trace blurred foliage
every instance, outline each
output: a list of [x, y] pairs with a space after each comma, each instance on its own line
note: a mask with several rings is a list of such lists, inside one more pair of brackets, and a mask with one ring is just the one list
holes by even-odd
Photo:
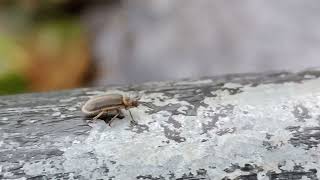
[[25, 78], [20, 74], [16, 74], [12, 73], [11, 74], [7, 74], [3, 76], [0, 76], [0, 95], [5, 94], [13, 94], [25, 92], [27, 89], [27, 82]]
[[83, 84], [86, 78], [90, 64], [90, 54], [86, 32], [82, 26], [78, 16], [79, 8], [88, 1], [54, 0], [2, 0], [0, 3], [0, 94], [7, 94], [30, 91], [43, 91], [77, 87]]
[[[25, 42], [32, 42], [25, 45], [29, 52], [32, 60], [32, 66], [29, 67], [27, 75], [32, 81], [31, 89], [43, 91], [48, 90], [53, 90], [76, 87], [82, 85], [88, 70], [90, 67], [90, 53], [87, 40], [84, 34], [85, 34], [79, 23], [74, 23], [78, 21], [69, 22], [69, 21], [64, 20], [62, 21], [56, 21], [44, 23], [39, 26], [38, 25]], [[40, 76], [44, 74], [47, 76]]]
[[22, 68], [26, 61], [24, 53], [21, 47], [20, 48], [14, 40], [15, 39], [11, 39], [7, 36], [4, 36], [0, 34], [0, 95], [3, 94], [9, 94], [18, 93], [26, 91], [27, 83], [27, 79], [20, 73], [22, 69]]

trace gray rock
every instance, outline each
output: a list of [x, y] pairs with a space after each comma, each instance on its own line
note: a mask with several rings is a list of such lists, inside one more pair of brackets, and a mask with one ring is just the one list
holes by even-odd
[[[320, 70], [309, 70], [298, 73], [281, 72], [279, 73], [228, 75], [197, 80], [187, 80], [171, 82], [158, 82], [122, 87], [90, 88], [48, 93], [26, 94], [0, 97], [0, 179], [195, 179], [319, 179], [320, 162]], [[80, 110], [82, 104], [91, 96], [116, 92], [140, 96], [141, 106], [131, 110], [138, 125], [132, 126], [127, 112], [123, 110], [124, 118], [115, 120], [110, 128], [103, 120], [89, 126], [87, 121], [92, 119], [83, 115]]]

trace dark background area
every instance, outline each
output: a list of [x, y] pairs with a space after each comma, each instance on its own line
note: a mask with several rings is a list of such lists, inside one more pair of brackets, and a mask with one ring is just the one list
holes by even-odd
[[49, 91], [88, 86], [104, 86], [112, 84], [140, 83], [145, 81], [174, 80], [184, 78], [195, 78], [230, 73], [259, 72], [279, 70], [297, 71], [311, 67], [318, 67], [320, 63], [320, 15], [320, 3], [314, 0], [310, 1], [287, 0], [279, 1], [275, 0], [265, 1], [220, 1], [204, 0], [200, 1], [188, 0], [181, 1], [157, 0], [94, 0], [90, 1], [80, 0], [75, 1], [69, 0], [7, 0], [0, 2], [0, 94], [11, 94], [25, 92]]

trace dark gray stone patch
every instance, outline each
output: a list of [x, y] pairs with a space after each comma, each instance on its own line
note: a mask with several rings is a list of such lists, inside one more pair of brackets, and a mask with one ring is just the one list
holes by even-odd
[[207, 142], [209, 140], [207, 139], [202, 139], [201, 142]]
[[308, 170], [310, 171], [305, 171], [297, 172], [299, 171], [289, 172], [284, 172], [278, 173], [272, 172], [268, 172], [267, 175], [268, 176], [270, 180], [299, 180], [305, 177], [311, 180], [318, 180], [316, 170]]
[[297, 105], [299, 106], [295, 106], [293, 111], [292, 112], [296, 119], [301, 122], [305, 122], [307, 119], [311, 119], [313, 117], [309, 114], [309, 110], [306, 107], [302, 105]]
[[185, 106], [189, 109], [185, 110], [187, 114], [179, 112], [178, 109], [183, 106], [180, 104], [174, 104], [170, 103], [170, 104], [163, 106], [158, 106], [151, 104], [146, 104], [144, 105], [150, 108], [150, 110], [146, 111], [146, 113], [151, 114], [157, 113], [161, 111], [166, 111], [171, 112], [172, 115], [177, 115], [181, 114], [189, 116], [195, 116], [196, 114], [196, 110], [191, 107], [193, 106]]
[[196, 174], [191, 173], [191, 172], [183, 174], [182, 177], [176, 179], [179, 180], [206, 180], [210, 179], [207, 174], [207, 170], [204, 169], [200, 169], [196, 171]]
[[[252, 87], [255, 87], [261, 84], [281, 84], [289, 82], [300, 83], [305, 80], [307, 75], [312, 76], [314, 77], [312, 78], [307, 78], [310, 79], [315, 79], [319, 77], [320, 77], [320, 72], [317, 70], [307, 70], [299, 73], [283, 72], [276, 72], [263, 74], [256, 76], [254, 76], [254, 74], [247, 74], [247, 78], [244, 80], [242, 80], [241, 79], [242, 83], [247, 82], [247, 84], [251, 84]], [[249, 75], [253, 75], [251, 80], [249, 77], [251, 76]]]
[[[171, 114], [167, 121], [165, 121], [166, 124], [161, 124], [161, 126], [164, 130], [164, 133], [165, 137], [176, 142], [180, 143], [185, 141], [187, 139], [185, 138], [180, 136], [180, 132], [176, 129], [178, 129], [182, 126], [180, 122], [174, 119], [172, 116], [173, 115], [185, 114], [178, 111], [179, 108], [183, 106], [180, 104], [170, 104], [163, 106], [156, 106], [150, 103], [149, 103], [145, 105], [153, 110], [147, 111], [148, 114], [158, 113], [156, 112], [165, 111], [171, 112]], [[173, 125], [174, 129], [173, 130], [169, 128], [167, 124], [170, 124]], [[192, 109], [190, 105], [189, 109]]]
[[151, 175], [140, 175], [136, 177], [136, 179], [141, 180], [165, 180], [165, 178], [160, 175], [161, 176], [155, 177]]
[[[58, 156], [58, 157], [62, 155], [63, 153], [63, 151], [54, 148], [50, 149], [38, 149], [35, 147], [31, 149], [29, 146], [30, 149], [22, 151], [15, 151], [11, 150], [1, 151], [0, 156], [0, 162], [12, 162], [13, 159], [10, 157], [14, 157], [14, 159], [25, 160], [25, 161], [36, 160], [46, 159]], [[11, 156], [8, 156], [9, 155]]]
[[265, 140], [263, 140], [262, 144], [267, 150], [271, 151], [275, 149], [277, 149], [283, 145], [285, 145], [286, 142], [282, 142], [279, 144], [273, 145], [271, 141], [271, 137], [274, 135], [267, 133], [266, 132]]
[[27, 180], [47, 180], [55, 178], [56, 179], [66, 180], [73, 179], [84, 179], [84, 177], [75, 175], [70, 175], [74, 173], [69, 172], [67, 173], [62, 173], [50, 174], [34, 176], [26, 176], [27, 178]]
[[242, 89], [243, 88], [238, 87], [240, 88], [230, 88], [222, 87], [221, 90], [224, 91], [228, 91], [229, 93], [229, 95], [235, 95], [243, 92]]
[[161, 107], [161, 110], [171, 112], [172, 115], [177, 115], [182, 114], [181, 112], [177, 111], [181, 106], [182, 108], [182, 105], [180, 104], [171, 104], [171, 103], [167, 105]]
[[236, 164], [231, 164], [230, 167], [224, 169], [225, 172], [228, 173], [232, 173], [236, 171], [237, 170], [239, 170], [243, 172], [248, 172], [252, 174], [256, 174], [263, 171], [263, 168], [262, 167], [255, 164], [248, 164], [250, 163], [245, 164], [242, 166], [238, 165], [240, 164], [234, 163]]
[[[226, 117], [232, 113], [234, 109], [234, 106], [232, 105], [228, 105], [224, 106], [218, 107], [217, 108], [208, 112], [208, 117], [212, 119], [207, 123], [202, 123], [203, 134], [207, 133], [208, 132], [214, 128], [216, 127], [216, 122], [218, 122], [220, 117]], [[220, 134], [223, 135], [224, 133]]]
[[284, 143], [281, 143], [281, 145], [276, 144], [278, 145], [272, 145], [272, 143], [268, 141], [263, 141], [262, 144], [267, 150], [271, 151], [277, 149], [282, 145], [284, 145]]
[[227, 134], [231, 134], [235, 132], [236, 131], [236, 127], [232, 127], [234, 128], [228, 128], [219, 130], [216, 134], [220, 136]]
[[302, 179], [303, 176], [307, 177], [309, 179], [314, 180], [312, 179], [318, 180], [317, 175], [317, 170], [315, 169], [310, 169], [307, 171], [305, 171], [305, 169], [303, 166], [297, 165], [294, 166], [292, 171], [283, 170], [282, 167], [286, 165], [286, 163], [285, 161], [278, 164], [278, 169], [281, 170], [281, 173], [268, 172], [267, 174], [270, 178], [271, 179]]
[[[48, 180], [48, 177], [44, 175], [37, 175], [39, 176], [28, 177], [27, 180]], [[60, 175], [59, 175], [60, 177], [62, 176]]]
[[24, 174], [24, 170], [22, 169], [23, 165], [18, 162], [9, 163], [7, 162], [3, 162], [1, 163], [3, 166], [1, 170], [0, 168], [0, 179], [5, 178], [7, 177], [4, 176], [5, 172], [9, 172], [13, 174], [12, 178], [17, 178], [22, 177], [20, 176]]
[[151, 114], [162, 111], [161, 106], [157, 106], [151, 103], [145, 102], [140, 104], [143, 104], [141, 105], [148, 107], [149, 109], [150, 110], [146, 111], [146, 113]]
[[289, 130], [292, 134], [293, 137], [289, 139], [289, 141], [292, 145], [297, 146], [305, 145], [306, 147], [304, 148], [309, 149], [315, 147], [317, 147], [320, 143], [320, 126], [316, 126], [318, 127], [307, 127], [303, 128], [297, 127], [288, 127], [287, 130]]
[[256, 173], [251, 173], [253, 174], [245, 175], [241, 175], [233, 179], [236, 180], [258, 180], [257, 175]]
[[211, 84], [207, 84], [197, 87], [198, 89], [189, 90], [188, 92], [184, 92], [176, 96], [178, 100], [183, 101], [185, 101], [193, 105], [195, 107], [187, 110], [187, 115], [196, 115], [196, 109], [197, 109], [201, 106], [202, 106], [206, 107], [207, 105], [203, 103], [204, 99], [210, 97], [217, 97], [217, 94], [213, 93], [219, 90], [224, 91], [228, 91], [230, 95], [234, 95], [237, 94], [242, 93], [241, 87], [237, 88], [230, 88], [224, 87], [225, 83], [215, 83]]
[[[242, 93], [241, 88], [229, 88], [223, 87], [225, 83], [213, 83], [211, 84], [200, 84], [202, 85], [195, 87], [197, 88], [190, 88], [190, 85], [185, 85], [180, 88], [176, 87], [180, 90], [179, 91], [171, 89], [171, 88], [164, 90], [161, 91], [161, 93], [165, 92], [164, 94], [169, 97], [173, 97], [179, 100], [180, 101], [185, 101], [193, 105], [195, 107], [194, 108], [187, 106], [188, 108], [185, 115], [190, 116], [196, 116], [196, 110], [197, 110], [199, 106], [205, 106], [205, 104], [203, 104], [203, 100], [208, 97], [216, 97], [217, 95], [211, 93], [220, 90], [226, 90], [232, 95], [239, 93]], [[173, 115], [183, 114], [181, 113], [176, 110], [182, 106], [179, 104], [171, 104], [164, 106], [159, 107], [154, 105], [150, 103], [145, 103], [143, 104], [151, 109], [151, 110], [146, 113], [150, 113], [148, 114], [156, 113], [160, 111], [167, 111], [172, 112]], [[147, 93], [151, 93], [156, 91], [151, 91]]]
[[270, 140], [273, 135], [268, 133], [266, 133], [266, 139], [269, 140]]
[[320, 73], [319, 70], [314, 69], [310, 69], [305, 71], [303, 71], [296, 74], [301, 77], [306, 78], [306, 76], [309, 76], [308, 80], [309, 79], [315, 79], [320, 77]]
[[181, 123], [173, 118], [172, 117], [171, 115], [168, 120], [169, 121], [165, 121], [169, 124], [172, 124], [174, 128], [180, 128], [182, 126]]
[[223, 170], [227, 173], [231, 173], [235, 171], [236, 170], [242, 168], [237, 164], [231, 164], [231, 166], [227, 168], [226, 168]]
[[174, 129], [175, 130], [171, 130], [167, 125], [162, 125], [160, 126], [164, 129], [164, 133], [165, 137], [169, 139], [170, 140], [172, 140], [179, 143], [187, 141], [186, 140], [186, 138], [185, 137], [181, 137], [180, 135], [180, 131], [179, 133], [178, 131]]
[[[208, 180], [210, 179], [207, 174], [207, 170], [203, 169], [198, 169], [195, 174], [191, 173], [191, 172], [183, 174], [181, 177], [176, 177], [176, 175], [175, 174], [171, 172], [168, 174], [169, 176], [168, 180]], [[136, 177], [136, 179], [141, 180], [167, 180], [167, 179], [160, 175], [161, 176], [144, 175], [140, 175]]]

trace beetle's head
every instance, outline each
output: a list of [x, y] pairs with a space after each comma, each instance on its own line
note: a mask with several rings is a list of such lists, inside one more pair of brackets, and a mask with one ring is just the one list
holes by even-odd
[[137, 107], [139, 104], [137, 100], [131, 100], [131, 104], [133, 107]]
[[129, 107], [137, 107], [139, 104], [137, 100], [133, 98], [127, 98], [126, 101], [126, 106]]

